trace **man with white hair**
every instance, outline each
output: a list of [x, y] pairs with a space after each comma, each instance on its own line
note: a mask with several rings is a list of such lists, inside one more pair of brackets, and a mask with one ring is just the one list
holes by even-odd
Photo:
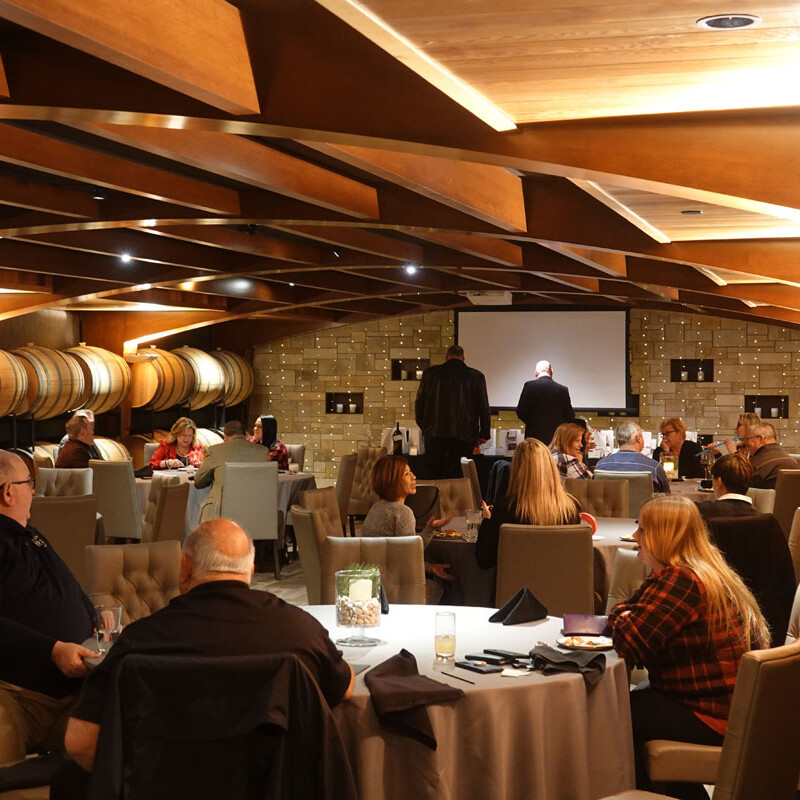
[[571, 402], [568, 388], [554, 381], [552, 367], [549, 361], [541, 360], [535, 366], [535, 379], [525, 383], [517, 405], [516, 414], [525, 425], [525, 438], [536, 438], [549, 446], [556, 428], [563, 423], [572, 421], [575, 417]]
[[187, 537], [182, 551], [179, 583], [181, 594], [160, 610], [127, 626], [102, 663], [89, 674], [69, 723], [66, 739], [67, 752], [88, 772], [92, 769], [103, 710], [113, 671], [127, 654], [172, 654], [213, 657], [292, 653], [297, 655], [313, 676], [329, 705], [334, 706], [352, 693], [354, 681], [353, 671], [333, 644], [322, 626], [301, 608], [290, 605], [268, 592], [249, 589], [254, 563], [254, 545], [248, 535], [233, 521], [216, 518], [202, 524]]
[[774, 489], [779, 471], [783, 469], [795, 469], [797, 465], [794, 459], [778, 445], [774, 425], [762, 422], [748, 428], [740, 439], [744, 444], [744, 452], [749, 456], [753, 469], [753, 475], [750, 485], [754, 488], [763, 488]]
[[615, 434], [619, 448], [618, 452], [599, 460], [595, 466], [595, 471], [628, 472], [651, 472], [655, 492], [670, 493], [670, 483], [660, 462], [646, 456], [642, 452], [644, 445], [644, 439], [641, 427], [633, 421], [627, 420], [617, 425]]

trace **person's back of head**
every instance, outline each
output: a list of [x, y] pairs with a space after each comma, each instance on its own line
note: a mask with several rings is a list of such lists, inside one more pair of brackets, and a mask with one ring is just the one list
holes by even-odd
[[712, 478], [717, 478], [721, 480], [724, 487], [728, 492], [744, 495], [750, 486], [753, 470], [751, 462], [742, 454], [736, 453], [723, 456], [716, 460], [711, 469]]
[[630, 420], [626, 420], [618, 424], [615, 429], [615, 435], [618, 445], [622, 449], [642, 449], [636, 447], [639, 435], [642, 431], [641, 427], [636, 423]]
[[465, 357], [464, 350], [462, 346], [456, 345], [452, 345], [447, 350], [445, 359], [448, 360], [454, 359], [463, 361]]
[[748, 435], [763, 436], [764, 444], [777, 443], [776, 431], [773, 425], [762, 421], [748, 430]]
[[180, 587], [183, 593], [202, 583], [221, 580], [238, 580], [249, 584], [253, 571], [255, 550], [253, 542], [244, 530], [236, 523], [227, 519], [214, 519], [203, 523], [190, 533], [182, 547]]
[[238, 420], [230, 420], [223, 426], [223, 435], [224, 439], [228, 439], [239, 436], [244, 436], [245, 430], [244, 424]]
[[541, 360], [536, 363], [534, 373], [536, 378], [543, 376], [552, 376], [552, 367], [549, 361], [545, 360]]
[[261, 444], [268, 447], [272, 446], [276, 442], [277, 438], [278, 423], [276, 418], [272, 415], [261, 415], [259, 419], [261, 423]]
[[761, 419], [760, 415], [753, 412], [745, 412], [740, 415], [737, 422], [737, 427], [742, 426], [746, 428], [752, 427], [761, 423]]

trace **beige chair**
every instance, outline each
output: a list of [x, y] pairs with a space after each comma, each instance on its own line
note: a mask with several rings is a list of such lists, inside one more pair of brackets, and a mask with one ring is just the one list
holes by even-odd
[[142, 541], [142, 520], [131, 461], [118, 461], [90, 460], [89, 465], [93, 473], [93, 490], [98, 500], [98, 510], [103, 516], [104, 529], [106, 538], [117, 539], [130, 539]]
[[36, 470], [35, 483], [35, 494], [47, 497], [56, 496], [62, 497], [81, 496], [92, 494], [93, 484], [93, 477], [92, 470], [88, 468], [82, 469], [67, 469], [41, 468]]
[[280, 566], [279, 553], [283, 546], [283, 537], [282, 514], [279, 521], [277, 498], [278, 465], [275, 461], [256, 463], [233, 463], [225, 465], [224, 479], [220, 508], [220, 518], [230, 519], [238, 523], [250, 536], [254, 541], [272, 541], [274, 576], [280, 579]]
[[465, 516], [468, 510], [475, 508], [473, 490], [469, 478], [456, 478], [418, 481], [416, 486], [435, 486], [439, 489], [438, 498], [438, 506], [441, 514], [446, 515], [451, 513], [455, 516]]
[[180, 543], [174, 540], [170, 541], [120, 545], [91, 546], [85, 549], [86, 592], [94, 604], [117, 604], [122, 606], [122, 623], [126, 624], [149, 615], [163, 607], [179, 593], [180, 555]]
[[48, 540], [57, 553], [68, 566], [79, 583], [85, 588], [84, 551], [86, 547], [95, 543], [96, 517], [98, 503], [95, 495], [71, 496], [34, 497], [31, 506], [30, 525], [40, 531]]
[[371, 487], [372, 471], [375, 464], [378, 460], [387, 454], [386, 448], [362, 446], [358, 450], [352, 487], [348, 504], [348, 513], [351, 535], [355, 537], [355, 519], [365, 517], [371, 507], [378, 499]]
[[760, 512], [765, 513], [773, 513], [775, 502], [775, 489], [770, 489], [751, 488], [747, 490], [747, 495], [752, 499], [754, 508]]
[[335, 489], [333, 486], [320, 489], [304, 490], [298, 494], [299, 505], [307, 511], [321, 511], [314, 525], [320, 540], [327, 536], [342, 536], [343, 533]]
[[800, 639], [800, 585], [795, 594], [790, 616], [785, 643], [788, 645]]
[[472, 490], [473, 504], [472, 508], [476, 509], [481, 508], [482, 495], [476, 466], [473, 459], [461, 458], [461, 466], [463, 477], [469, 479]]
[[295, 463], [299, 465], [299, 470], [303, 472], [306, 444], [286, 444], [289, 457], [289, 463]]
[[573, 478], [566, 478], [564, 485], [565, 490], [579, 501], [582, 510], [597, 517], [618, 518], [630, 518], [629, 507], [629, 482], [616, 480], [589, 480]]
[[335, 572], [346, 568], [353, 563], [375, 564], [379, 568], [389, 603], [425, 604], [425, 577], [422, 539], [417, 536], [403, 537], [385, 537], [351, 538], [329, 537], [324, 541], [321, 551], [321, 602], [326, 604], [335, 603]]
[[594, 613], [593, 582], [593, 549], [590, 528], [586, 524], [562, 526], [538, 526], [502, 524], [500, 530], [497, 571], [496, 604], [499, 608], [522, 587], [527, 587], [547, 608], [550, 615], [561, 616], [565, 613]]
[[652, 497], [653, 491], [652, 477], [649, 472], [620, 472], [596, 470], [593, 477], [599, 480], [626, 480], [629, 484], [629, 513], [632, 518], [637, 517], [642, 506]]
[[[678, 781], [715, 784], [713, 800], [794, 800], [800, 771], [800, 733], [795, 712], [800, 706], [800, 640], [790, 645], [748, 652], [742, 658], [737, 675], [727, 732], [721, 748], [662, 740], [647, 742], [648, 774], [655, 783]], [[657, 800], [661, 795], [639, 791], [626, 791], [604, 800]]]
[[146, 442], [143, 446], [143, 464], [144, 466], [148, 465], [153, 456], [160, 445], [160, 442]]
[[778, 472], [775, 488], [775, 503], [773, 513], [788, 540], [795, 511], [800, 505], [800, 470], [787, 470], [783, 469]]
[[337, 478], [335, 487], [337, 503], [339, 505], [342, 528], [346, 529], [347, 523], [349, 504], [358, 456], [357, 452], [343, 456], [337, 474]]
[[[34, 474], [37, 474], [40, 469], [50, 469], [54, 468], [54, 459], [48, 455], [43, 455], [35, 452], [32, 454], [34, 470]], [[0, 797], [5, 797], [1, 793]]]
[[788, 544], [793, 564], [796, 582], [800, 583], [800, 507], [795, 512], [790, 532]]
[[146, 513], [143, 518], [143, 541], [162, 541], [172, 539], [181, 541], [186, 519], [186, 510], [190, 488], [188, 482], [181, 482], [177, 475], [154, 475], [151, 481]]
[[[321, 544], [315, 529], [315, 517], [319, 518], [323, 516], [323, 510], [317, 509], [312, 511], [295, 504], [291, 508], [291, 517], [307, 592], [309, 605], [317, 605], [321, 603], [321, 575], [320, 552]], [[322, 527], [324, 523], [318, 519], [318, 527]]]
[[611, 575], [608, 596], [606, 606], [606, 614], [616, 605], [628, 599], [633, 593], [645, 580], [651, 570], [638, 557], [637, 551], [621, 548], [616, 551], [614, 563]]

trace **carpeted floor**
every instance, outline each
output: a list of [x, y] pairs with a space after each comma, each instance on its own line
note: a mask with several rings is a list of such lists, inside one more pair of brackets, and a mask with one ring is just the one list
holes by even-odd
[[291, 604], [301, 606], [308, 605], [307, 592], [299, 558], [282, 568], [280, 580], [275, 580], [272, 572], [260, 573], [255, 574], [252, 583], [252, 588], [269, 591]]

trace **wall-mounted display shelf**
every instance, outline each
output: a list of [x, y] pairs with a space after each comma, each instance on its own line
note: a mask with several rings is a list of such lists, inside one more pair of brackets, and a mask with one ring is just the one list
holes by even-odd
[[670, 363], [671, 367], [671, 376], [670, 380], [673, 382], [704, 382], [708, 383], [714, 381], [714, 361], [711, 359], [671, 359]]
[[326, 392], [326, 414], [363, 414], [364, 402], [364, 397], [363, 392]]

